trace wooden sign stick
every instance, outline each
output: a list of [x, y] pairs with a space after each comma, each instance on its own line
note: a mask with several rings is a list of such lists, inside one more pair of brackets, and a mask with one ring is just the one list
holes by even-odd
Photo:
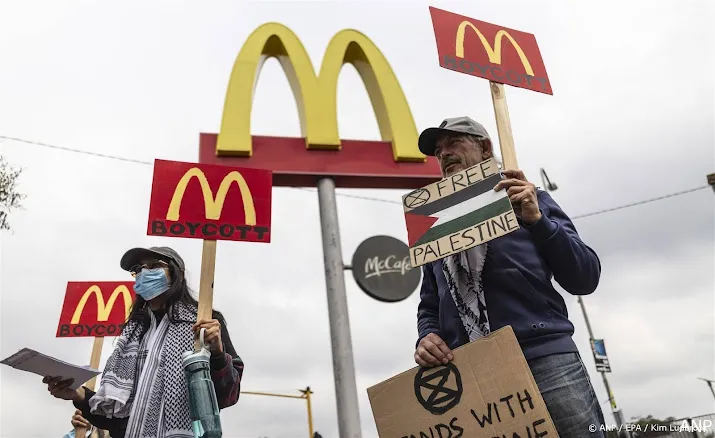
[[[215, 270], [217, 240], [203, 240], [202, 259], [200, 277], [198, 311], [197, 320], [203, 319], [208, 320], [212, 319], [213, 303], [213, 285]], [[201, 346], [198, 335], [195, 341], [195, 350], [199, 350]]]
[[[103, 347], [104, 337], [95, 337], [94, 339], [93, 346], [90, 359], [90, 367], [94, 369], [99, 369], [100, 361]], [[76, 427], [75, 430], [75, 437], [80, 438], [84, 438], [86, 434], [87, 429], [83, 427]], [[90, 389], [94, 391], [96, 383], [96, 376], [95, 376], [83, 385]]]
[[515, 149], [505, 92], [503, 84], [490, 81], [490, 87], [496, 121], [501, 153], [503, 161], [503, 170], [513, 170], [518, 169], [518, 164]]
[[[94, 339], [92, 351], [90, 359], [90, 367], [95, 369], [99, 369], [102, 350], [103, 348], [104, 337], [95, 337]], [[88, 388], [94, 390], [96, 382], [96, 375], [84, 385], [88, 387]]]

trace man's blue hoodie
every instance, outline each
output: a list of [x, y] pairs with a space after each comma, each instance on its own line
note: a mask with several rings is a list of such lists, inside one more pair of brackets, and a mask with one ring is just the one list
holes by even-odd
[[[519, 221], [520, 229], [491, 241], [482, 273], [483, 287], [491, 332], [511, 324], [527, 360], [556, 353], [578, 352], [572, 337], [575, 328], [569, 320], [564, 299], [551, 283], [553, 277], [563, 289], [574, 295], [586, 295], [594, 292], [599, 282], [601, 268], [599, 259], [595, 252], [581, 240], [572, 222], [547, 192], [536, 190], [542, 218], [530, 227]], [[437, 334], [453, 349], [466, 344], [469, 340], [446, 282], [442, 269], [442, 260], [422, 266], [423, 278], [417, 316], [419, 340], [431, 332]]]

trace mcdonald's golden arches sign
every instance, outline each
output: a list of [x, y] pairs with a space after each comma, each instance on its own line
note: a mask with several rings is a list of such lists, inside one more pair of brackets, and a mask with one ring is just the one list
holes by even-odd
[[68, 282], [57, 331], [56, 337], [95, 337], [118, 336], [131, 310], [135, 297], [133, 289], [133, 282]]
[[440, 67], [487, 79], [491, 81], [552, 95], [552, 90], [541, 54], [534, 35], [481, 21], [432, 7], [429, 7], [435, 35]]
[[[319, 71], [314, 68], [305, 48], [296, 34], [284, 25], [277, 23], [265, 23], [249, 35], [236, 59], [228, 83], [219, 134], [201, 133], [199, 163], [272, 169], [274, 186], [314, 187], [319, 177], [331, 177], [339, 188], [412, 188], [423, 186], [441, 178], [439, 166], [434, 157], [426, 157], [417, 149], [418, 132], [406, 98], [396, 76], [384, 55], [366, 35], [351, 29], [340, 30], [328, 43]], [[271, 57], [277, 58], [284, 67], [295, 96], [302, 129], [302, 137], [252, 136], [250, 131], [253, 96], [263, 61]], [[347, 140], [339, 137], [337, 111], [338, 77], [343, 65], [348, 63], [353, 65], [363, 80], [377, 119], [382, 141]], [[290, 102], [276, 102], [275, 105], [285, 105]], [[403, 67], [407, 74], [411, 67]]]
[[147, 231], [148, 235], [195, 238], [209, 240], [225, 240], [270, 243], [271, 217], [272, 174], [269, 170], [232, 167], [161, 160], [155, 160]]

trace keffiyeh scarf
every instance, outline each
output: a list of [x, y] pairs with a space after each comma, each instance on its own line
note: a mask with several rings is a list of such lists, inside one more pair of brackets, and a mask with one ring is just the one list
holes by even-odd
[[134, 320], [126, 324], [106, 365], [98, 391], [89, 401], [91, 413], [111, 418], [128, 418], [125, 438], [194, 438], [190, 416], [187, 386], [181, 358], [183, 352], [194, 350], [194, 338], [191, 321], [196, 321], [197, 307], [178, 302], [169, 311], [177, 322], [171, 322], [167, 313], [158, 324], [152, 312], [149, 312], [151, 320], [149, 328], [145, 330]]
[[463, 325], [471, 341], [490, 334], [490, 328], [484, 292], [482, 285], [482, 273], [489, 245], [485, 243], [456, 254], [451, 255], [443, 259], [442, 266], [449, 290], [455, 303]]

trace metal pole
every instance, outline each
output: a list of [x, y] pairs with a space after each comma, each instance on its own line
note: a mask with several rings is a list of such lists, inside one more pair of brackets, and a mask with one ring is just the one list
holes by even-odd
[[309, 430], [309, 438], [313, 438], [314, 434], [312, 411], [311, 396], [312, 392], [309, 387], [304, 391], [304, 393], [306, 398], [307, 406], [307, 410]]
[[308, 421], [309, 434], [309, 438], [313, 438], [314, 431], [313, 428], [312, 407], [311, 404], [311, 395], [313, 393], [308, 386], [305, 390], [298, 390], [303, 394], [299, 396], [283, 394], [249, 391], [242, 391], [241, 394], [257, 395], [264, 396], [278, 397], [300, 399], [305, 399], [307, 403]]
[[332, 178], [326, 177], [319, 180], [317, 185], [318, 191], [322, 239], [324, 259], [329, 322], [331, 337], [334, 376], [339, 433], [340, 438], [361, 438], [361, 434], [358, 399], [350, 330], [347, 300], [346, 294], [342, 253], [339, 230], [335, 189], [335, 183]]
[[[605, 372], [602, 371], [601, 373], [606, 391], [612, 408], [612, 412], [617, 425], [620, 431], [622, 430], [623, 422], [621, 413], [618, 411], [614, 396], [611, 391], [609, 383]], [[595, 339], [593, 333], [582, 297], [578, 295], [578, 301], [581, 308], [587, 329], [590, 339]], [[629, 432], [625, 431], [626, 436], [630, 436]]]
[[241, 395], [247, 394], [248, 395], [273, 396], [272, 397], [292, 398], [297, 399], [302, 399], [306, 398], [304, 396], [280, 394], [263, 392], [241, 391]]
[[[623, 415], [618, 409], [607, 378], [606, 373], [602, 371], [601, 373], [606, 391], [609, 399], [616, 424], [620, 430], [622, 430], [623, 422]], [[559, 189], [556, 184], [551, 182], [545, 170], [541, 167], [540, 172], [544, 186], [546, 191], [550, 192]], [[593, 332], [588, 317], [582, 297], [578, 296], [578, 302], [581, 308], [590, 339], [594, 339]], [[629, 431], [624, 431], [624, 435], [628, 437], [631, 435]]]

